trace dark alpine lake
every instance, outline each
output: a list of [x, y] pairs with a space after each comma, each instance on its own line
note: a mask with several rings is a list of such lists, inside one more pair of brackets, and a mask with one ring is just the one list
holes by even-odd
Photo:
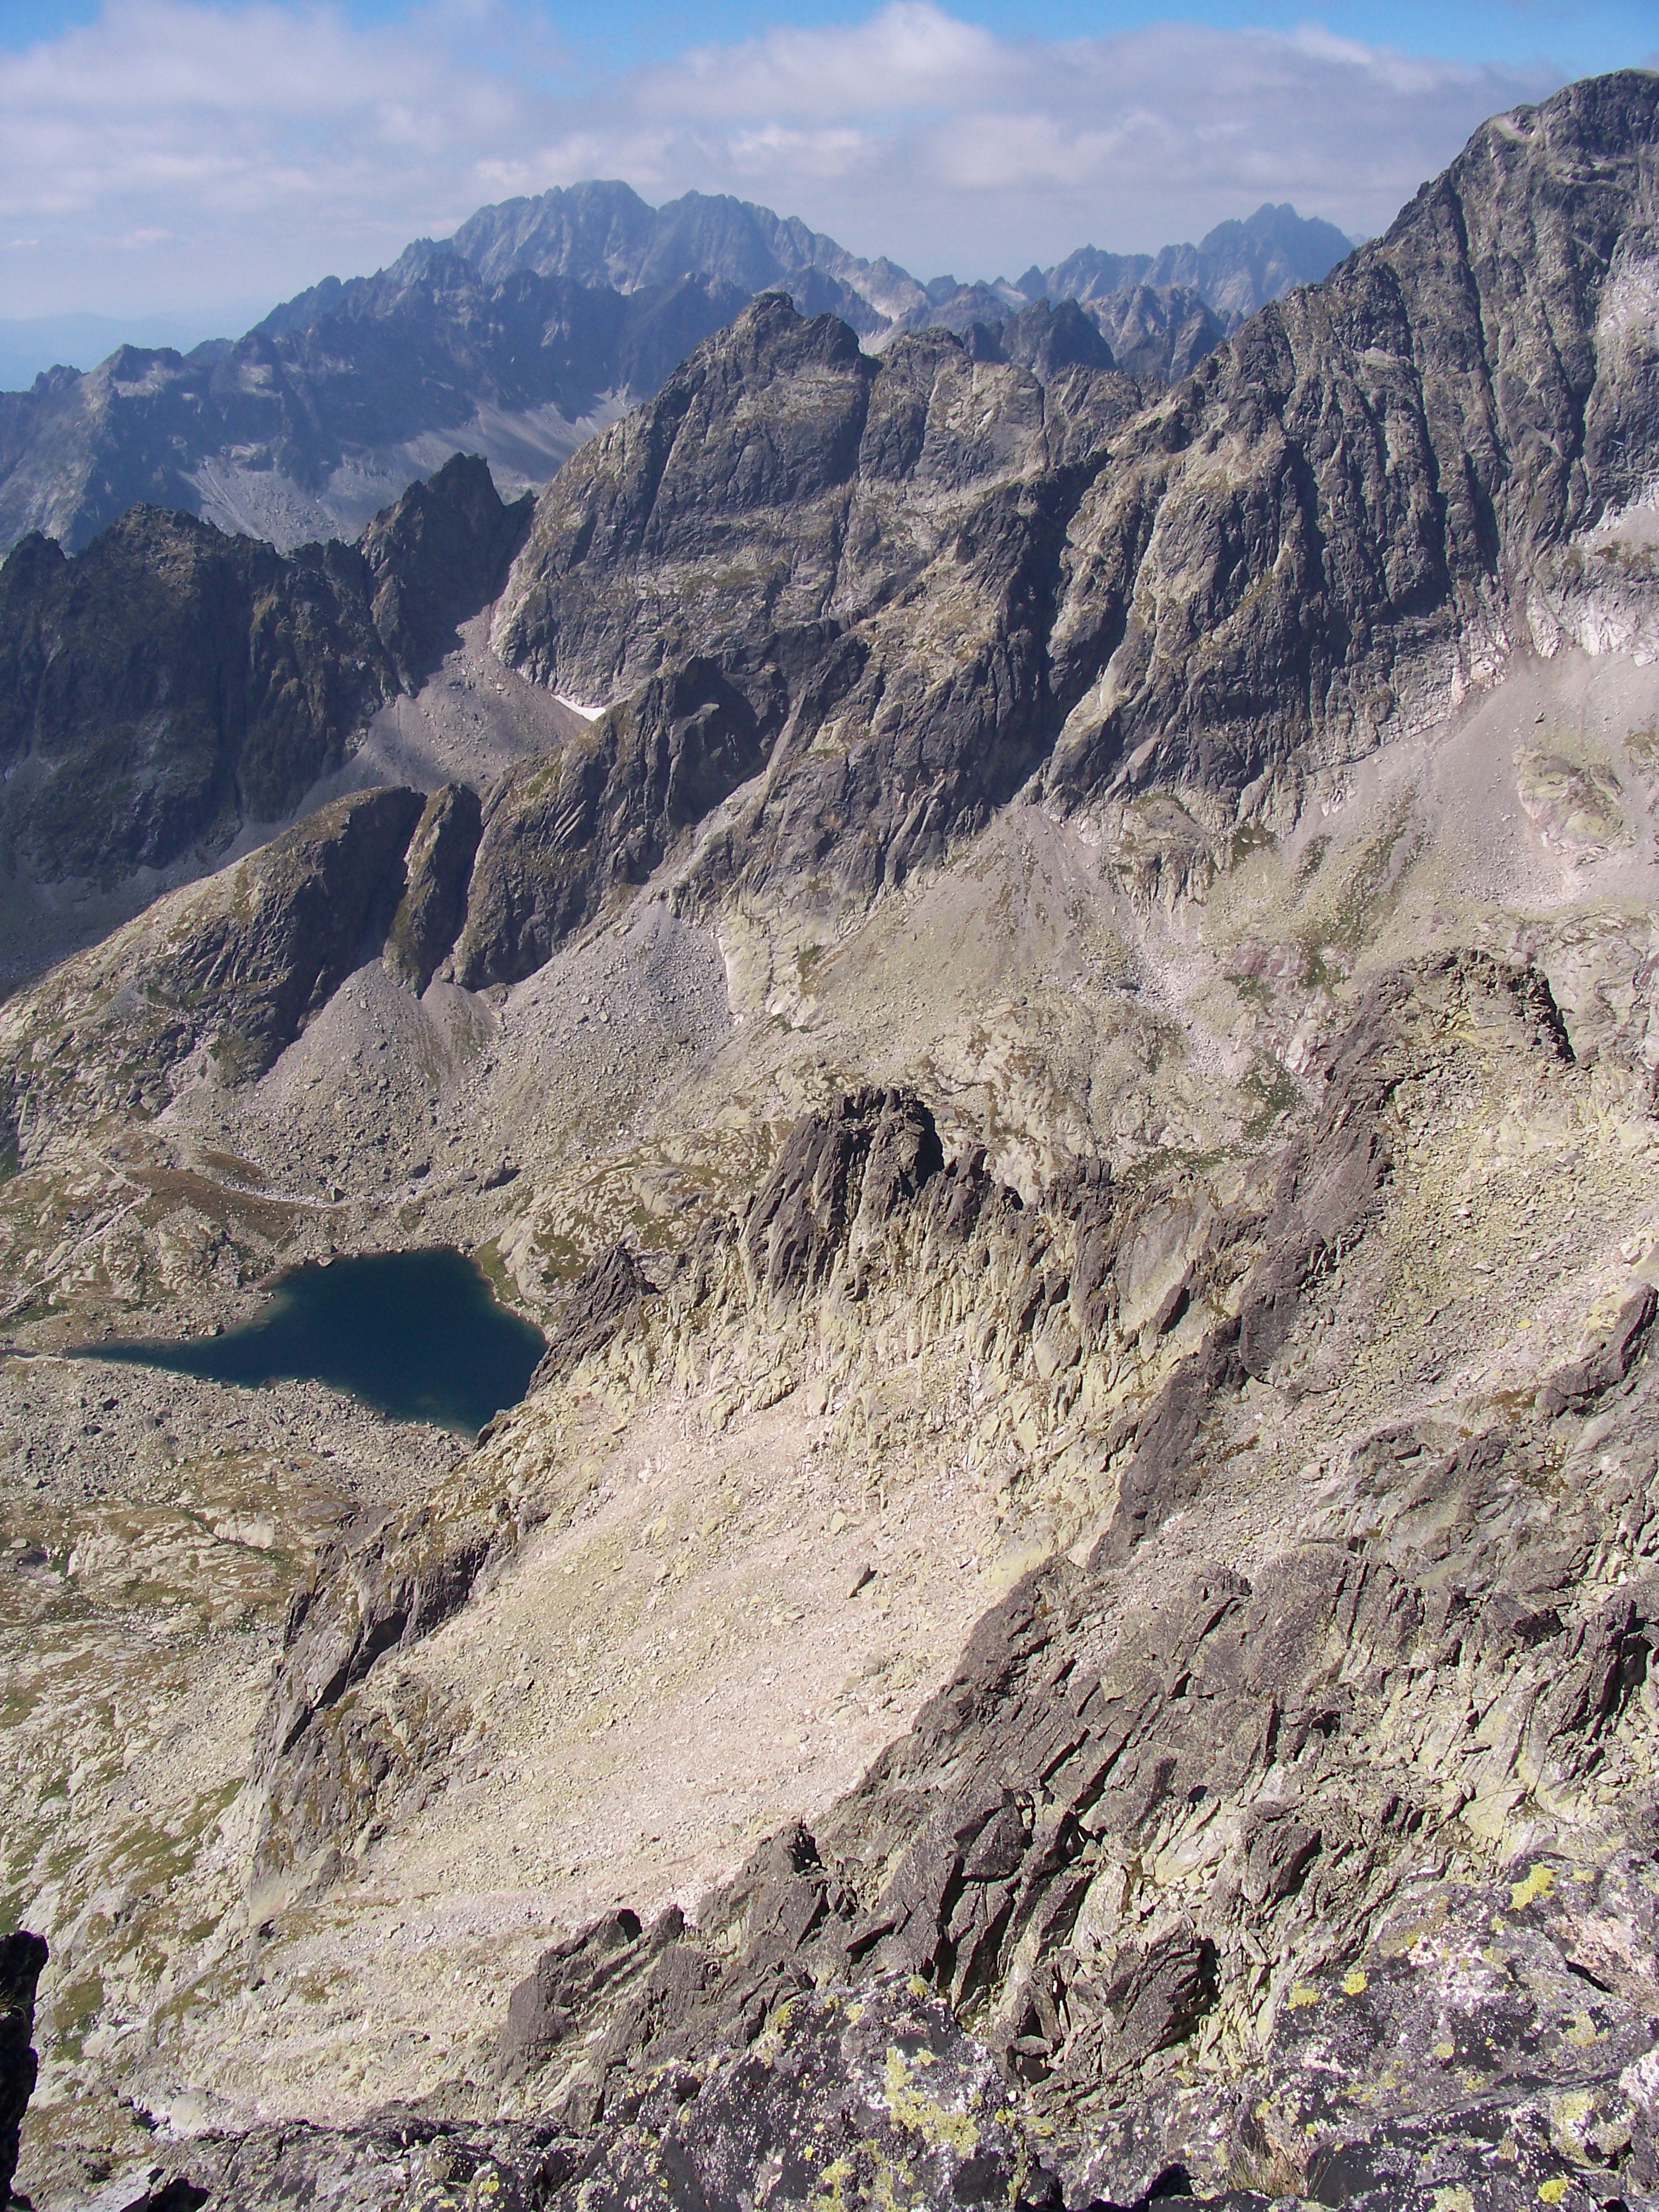
[[115, 1341], [86, 1348], [86, 1356], [106, 1361], [143, 1364], [229, 1383], [254, 1387], [280, 1378], [313, 1379], [341, 1389], [393, 1418], [422, 1421], [472, 1435], [497, 1411], [520, 1400], [546, 1345], [538, 1329], [498, 1302], [485, 1275], [470, 1258], [450, 1248], [343, 1258], [295, 1268], [274, 1283], [266, 1309], [251, 1324], [221, 1335], [179, 1341]]

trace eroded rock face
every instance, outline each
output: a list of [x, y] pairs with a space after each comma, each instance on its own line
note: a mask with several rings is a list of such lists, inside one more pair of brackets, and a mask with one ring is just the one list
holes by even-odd
[[1235, 794], [1305, 746], [1344, 756], [1370, 744], [1395, 714], [1419, 719], [1517, 646], [1573, 635], [1573, 605], [1596, 586], [1561, 557], [1575, 532], [1634, 498], [1650, 475], [1654, 423], [1644, 340], [1609, 343], [1607, 318], [1632, 270], [1652, 261], [1645, 207], [1655, 161], [1656, 80], [1638, 72], [1595, 80], [1493, 124], [1376, 240], [1323, 282], [1270, 307], [1155, 413], [1092, 488], [1079, 514], [1052, 648], [1081, 696], [1054, 757], [1051, 788], [1073, 805], [1100, 788], [1132, 755], [1138, 781], [1185, 780]]
[[423, 811], [420, 794], [394, 787], [337, 802], [272, 842], [247, 868], [253, 894], [184, 942], [158, 966], [154, 981], [161, 996], [190, 1009], [196, 1034], [214, 1033], [219, 1063], [234, 1078], [263, 1073], [363, 957], [383, 941], [403, 890], [404, 854]]
[[[1601, 1766], [1613, 1728], [1642, 1680], [1653, 1637], [1650, 1592], [1587, 1591], [1580, 1579], [1598, 1528], [1628, 1494], [1574, 1497], [1543, 1522], [1516, 1479], [1552, 1449], [1548, 1415], [1446, 1453], [1403, 1434], [1378, 1443], [1398, 1465], [1417, 1461], [1385, 1536], [1325, 1536], [1285, 1553], [1256, 1582], [1217, 1569], [1118, 1614], [1097, 1571], [1059, 1563], [1036, 1574], [981, 1624], [951, 1685], [818, 1832], [782, 1834], [687, 1928], [608, 1922], [550, 1957], [513, 2002], [502, 2056], [512, 2073], [540, 2063], [565, 2121], [651, 2120], [651, 2159], [670, 2160], [741, 2051], [826, 1987], [869, 1992], [920, 1976], [1025, 2083], [1056, 2203], [1128, 2204], [1156, 2195], [1388, 2205], [1406, 2188], [1481, 2189], [1492, 2206], [1576, 2200], [1587, 2166], [1628, 2194], [1651, 2187], [1655, 1988], [1651, 1842], [1528, 1852], [1498, 1881], [1444, 1881], [1447, 1736], [1474, 1674], [1501, 1689], [1492, 1718], [1458, 1759], [1479, 1796], [1518, 1768], [1571, 1792]], [[1654, 1380], [1645, 1370], [1634, 1395], [1617, 1400], [1598, 1442], [1641, 1435]], [[1185, 1852], [1197, 1872], [1180, 1905], [1143, 1871], [1153, 1852]], [[1455, 1551], [1451, 1583], [1418, 1534], [1425, 1514], [1441, 1528], [1487, 1532]], [[1209, 2057], [1197, 2068], [1182, 2054], [1207, 2022]], [[804, 2099], [791, 2117], [798, 2141], [813, 2135]]]
[[944, 1155], [933, 1115], [921, 1101], [897, 1092], [863, 1091], [840, 1101], [832, 1110], [806, 1117], [791, 1132], [775, 1169], [748, 1211], [742, 1233], [744, 1260], [752, 1279], [774, 1298], [798, 1301], [813, 1294], [835, 1265], [881, 1239], [889, 1224], [945, 1167]]
[[815, 677], [827, 630], [820, 624], [798, 635], [759, 639], [715, 660], [700, 656], [646, 684], [640, 693], [555, 754], [526, 760], [489, 793], [454, 963], [456, 981], [473, 990], [520, 980], [542, 966], [556, 945], [597, 915], [609, 893], [643, 883], [676, 842], [763, 767], [802, 684]]
[[531, 1391], [561, 1378], [599, 1350], [635, 1318], [644, 1301], [653, 1294], [656, 1286], [625, 1244], [607, 1246], [570, 1285], [563, 1311], [532, 1379]]
[[[566, 794], [559, 818], [574, 844], [581, 819], [664, 824], [653, 844], [696, 823], [745, 779], [753, 786], [740, 812], [708, 848], [704, 879], [799, 883], [824, 863], [869, 890], [941, 853], [951, 833], [984, 822], [1036, 763], [1048, 693], [1042, 647], [1054, 562], [1083, 475], [1139, 400], [1136, 386], [1111, 369], [1066, 362], [1044, 383], [1015, 362], [977, 362], [949, 334], [932, 331], [895, 341], [878, 365], [860, 353], [852, 332], [827, 317], [804, 323], [782, 298], [767, 297], [686, 364], [646, 412], [599, 441], [590, 459], [550, 491], [495, 618], [497, 648], [537, 679], [592, 701], [629, 697], [596, 727], [580, 791]], [[730, 729], [753, 728], [749, 746], [726, 744], [731, 769], [687, 787], [690, 814], [639, 807], [640, 760], [673, 757], [683, 744], [682, 668]], [[579, 919], [591, 910], [593, 863], [552, 836], [541, 784], [526, 781], [523, 800], [502, 799], [498, 836], [517, 836], [520, 877], [556, 913], [573, 872], [585, 878]], [[635, 865], [621, 836], [586, 831], [598, 860], [625, 883]], [[493, 945], [508, 933], [482, 914], [480, 938]], [[937, 612], [920, 623], [898, 614], [929, 600]], [[640, 620], [641, 590], [655, 592], [652, 621]]]

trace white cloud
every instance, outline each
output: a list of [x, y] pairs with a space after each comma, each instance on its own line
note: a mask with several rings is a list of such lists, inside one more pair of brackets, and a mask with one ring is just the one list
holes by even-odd
[[957, 104], [981, 97], [1020, 69], [1019, 50], [1000, 44], [988, 32], [951, 17], [927, 0], [894, 0], [864, 23], [830, 28], [777, 27], [735, 48], [695, 48], [672, 64], [643, 73], [631, 90], [641, 112], [668, 117], [815, 118], [883, 113]]
[[923, 273], [1008, 274], [1084, 244], [1149, 248], [1273, 198], [1364, 233], [1377, 229], [1486, 115], [1552, 88], [1551, 70], [1470, 66], [1362, 45], [1313, 24], [1290, 33], [1165, 22], [1105, 38], [1004, 40], [926, 0], [896, 0], [843, 27], [788, 27], [595, 84], [578, 82], [538, 16], [508, 13], [511, 0], [441, 0], [399, 22], [358, 29], [325, 4], [108, 0], [97, 21], [0, 60], [0, 225], [8, 234], [0, 316], [190, 307], [262, 291], [274, 300], [321, 276], [380, 266], [415, 234], [443, 234], [479, 203], [587, 176], [623, 176], [655, 199], [688, 189], [735, 191], [801, 216], [860, 252], [888, 254]]

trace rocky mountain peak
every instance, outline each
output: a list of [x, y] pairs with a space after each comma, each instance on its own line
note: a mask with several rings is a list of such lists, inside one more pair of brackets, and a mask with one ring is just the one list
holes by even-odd
[[[609, 433], [546, 492], [494, 619], [499, 649], [542, 681], [604, 701], [693, 653], [719, 661], [759, 713], [784, 717], [765, 778], [708, 864], [785, 879], [817, 867], [894, 881], [1040, 767], [1051, 804], [1075, 811], [1158, 784], [1188, 788], [1217, 824], [1275, 817], [1327, 760], [1358, 755], [1447, 708], [1495, 654], [1578, 636], [1646, 637], [1652, 617], [1617, 564], [1568, 548], [1651, 480], [1655, 431], [1649, 337], [1608, 310], [1650, 261], [1656, 79], [1635, 72], [1494, 125], [1377, 240], [1315, 287], [1274, 303], [1161, 400], [1052, 340], [1058, 313], [1042, 310], [1028, 349], [1044, 379], [1018, 364], [1025, 322], [967, 344], [931, 331], [895, 341], [875, 365], [836, 325], [766, 299], [698, 352], [642, 416]], [[750, 690], [757, 640], [771, 636], [774, 669], [817, 657], [764, 711]], [[927, 623], [896, 625], [884, 610], [908, 594], [951, 612], [951, 652]], [[693, 604], [677, 582], [695, 562], [703, 579]]]
[[1086, 246], [1046, 270], [1034, 266], [1018, 280], [1017, 290], [1026, 297], [1071, 298], [1095, 307], [1146, 286], [1158, 293], [1181, 289], [1214, 313], [1223, 331], [1229, 331], [1293, 285], [1322, 281], [1352, 249], [1352, 241], [1327, 221], [1300, 216], [1291, 204], [1264, 204], [1253, 216], [1218, 223], [1199, 243], [1165, 246], [1156, 254], [1115, 254]]
[[802, 304], [811, 312], [833, 307], [868, 333], [925, 301], [921, 286], [889, 261], [864, 262], [800, 221], [728, 196], [691, 192], [653, 210], [626, 185], [590, 182], [477, 210], [456, 233], [452, 246], [493, 281], [520, 270], [615, 285], [625, 292], [698, 272], [735, 285], [748, 295], [777, 286], [805, 290]]

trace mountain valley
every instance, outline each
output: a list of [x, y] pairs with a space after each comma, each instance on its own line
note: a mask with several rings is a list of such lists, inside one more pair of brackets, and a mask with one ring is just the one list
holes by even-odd
[[[1659, 1480], [1653, 1442], [1659, 1235], [1659, 76], [1631, 70], [1492, 119], [1379, 237], [1224, 332], [1141, 376], [1091, 309], [1194, 270], [1065, 265], [996, 319], [768, 234], [871, 310], [810, 312], [744, 265], [677, 274], [672, 229], [593, 198], [492, 210], [458, 236], [475, 286], [732, 286], [741, 296], [529, 499], [461, 458], [338, 543], [278, 551], [158, 504], [133, 507], [74, 554], [29, 537], [0, 569], [0, 695], [13, 989], [0, 1007], [0, 1595], [6, 1670], [0, 1893], [51, 1955], [0, 1951], [0, 2012], [41, 2054], [15, 2183], [40, 2212], [192, 2206], [556, 2207], [1345, 2205], [1458, 2212], [1659, 2203]], [[430, 1245], [466, 1252], [547, 1342], [528, 1394], [470, 1437], [386, 1417], [313, 1381], [246, 1390], [76, 1356], [94, 1344], [234, 1328], [283, 1269]]]

